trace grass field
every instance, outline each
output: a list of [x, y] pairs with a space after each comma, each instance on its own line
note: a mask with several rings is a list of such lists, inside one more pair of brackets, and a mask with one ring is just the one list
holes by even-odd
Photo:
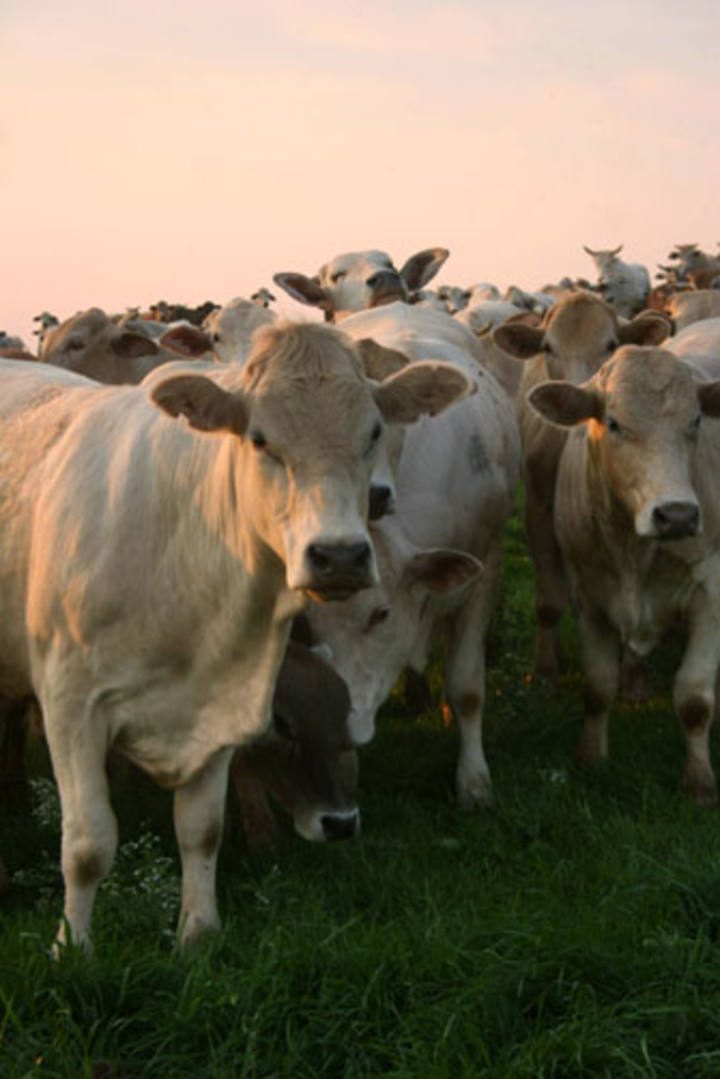
[[509, 529], [504, 599], [491, 640], [486, 747], [498, 799], [495, 811], [463, 815], [452, 803], [457, 733], [441, 719], [437, 666], [431, 674], [436, 707], [418, 718], [407, 716], [400, 689], [385, 708], [377, 737], [361, 754], [362, 837], [353, 842], [319, 848], [288, 835], [280, 851], [249, 859], [231, 806], [221, 856], [218, 885], [224, 932], [188, 955], [173, 948], [179, 882], [169, 796], [144, 782], [126, 779], [115, 792], [122, 839], [117, 864], [95, 904], [95, 958], [47, 959], [61, 904], [58, 821], [51, 783], [37, 783], [34, 811], [2, 818], [0, 845], [14, 884], [2, 901], [0, 952], [0, 1075], [133, 1079], [137, 1077], [428, 1077], [663, 1077], [720, 1077], [720, 817], [686, 802], [679, 792], [684, 742], [667, 697], [678, 645], [667, 643], [653, 661], [654, 698], [645, 706], [617, 705], [611, 725], [611, 761], [592, 774], [572, 764], [582, 714], [572, 625], [565, 627], [570, 666], [556, 698], [528, 678], [532, 653], [531, 574], [518, 520]]

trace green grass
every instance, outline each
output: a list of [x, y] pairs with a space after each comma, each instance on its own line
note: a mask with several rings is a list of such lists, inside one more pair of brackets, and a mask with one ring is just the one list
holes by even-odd
[[318, 848], [289, 836], [279, 852], [249, 859], [232, 804], [221, 854], [219, 896], [225, 925], [220, 935], [188, 954], [177, 954], [174, 939], [178, 886], [170, 797], [129, 774], [114, 783], [122, 843], [114, 872], [98, 893], [94, 958], [47, 959], [61, 902], [57, 820], [48, 786], [39, 786], [36, 810], [3, 818], [0, 845], [14, 881], [0, 914], [0, 1077], [48, 1076], [129, 1079], [136, 1077], [374, 1077], [646, 1077], [694, 1079], [720, 1076], [720, 851], [718, 814], [687, 803], [679, 792], [684, 742], [667, 697], [678, 645], [671, 641], [660, 650], [652, 670], [656, 695], [646, 707], [617, 705], [611, 723], [611, 759], [594, 773], [574, 767], [574, 750], [581, 723], [580, 683], [573, 624], [563, 626], [570, 665], [556, 697], [528, 678], [532, 652], [532, 578], [518, 520], [508, 530], [505, 591], [491, 639], [486, 744], [497, 797], [496, 810], [464, 815], [452, 802], [457, 736], [440, 715], [438, 663], [430, 679], [437, 706], [417, 719], [407, 716], [400, 689], [387, 703], [376, 738], [361, 757], [362, 836], [354, 842]]

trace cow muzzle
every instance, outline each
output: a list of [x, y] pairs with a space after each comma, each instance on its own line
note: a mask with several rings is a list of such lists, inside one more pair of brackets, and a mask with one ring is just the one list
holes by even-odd
[[657, 537], [664, 540], [681, 539], [697, 535], [700, 529], [700, 511], [697, 503], [685, 501], [670, 501], [656, 506], [652, 513], [652, 524]]
[[408, 295], [406, 286], [397, 271], [378, 271], [364, 282], [370, 291], [370, 307], [374, 307], [398, 300], [406, 300]]
[[370, 586], [373, 582], [372, 569], [373, 565], [372, 550], [369, 543], [365, 540], [346, 545], [336, 545], [313, 543], [307, 547], [305, 560], [308, 571], [308, 582], [304, 589], [311, 598], [321, 602], [346, 599], [359, 590]]

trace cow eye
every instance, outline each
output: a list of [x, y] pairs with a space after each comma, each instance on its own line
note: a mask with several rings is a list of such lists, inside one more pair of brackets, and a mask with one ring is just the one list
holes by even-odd
[[291, 725], [285, 717], [277, 713], [273, 713], [273, 726], [277, 734], [284, 739], [291, 741], [295, 740], [295, 733]]
[[253, 431], [250, 436], [250, 439], [254, 447], [259, 450], [265, 449], [267, 445], [267, 441], [262, 433], [258, 431]]
[[374, 448], [381, 436], [383, 431], [383, 425], [378, 421], [373, 428], [370, 437], [370, 441], [366, 453], [369, 454]]
[[346, 271], [337, 271], [331, 275], [330, 279], [332, 283], [336, 283], [340, 280], [346, 276]]
[[694, 418], [691, 423], [689, 427], [689, 434], [691, 438], [697, 437], [700, 428], [702, 416], [699, 412]]
[[606, 426], [609, 431], [614, 434], [620, 434], [620, 426], [614, 417], [608, 415], [606, 419]]
[[390, 608], [386, 606], [382, 606], [373, 609], [368, 618], [367, 624], [364, 631], [366, 633], [370, 632], [374, 627], [386, 621], [390, 613]]
[[611, 354], [619, 347], [617, 341], [611, 340], [606, 344], [605, 350], [607, 354]]
[[214, 333], [212, 338], [213, 342], [217, 343], [221, 341], [221, 335], [218, 333]]
[[544, 352], [548, 355], [553, 355], [554, 351], [552, 347], [548, 341], [544, 341], [542, 347]]
[[66, 344], [65, 349], [69, 351], [79, 350], [83, 348], [83, 342], [78, 339], [70, 339]]

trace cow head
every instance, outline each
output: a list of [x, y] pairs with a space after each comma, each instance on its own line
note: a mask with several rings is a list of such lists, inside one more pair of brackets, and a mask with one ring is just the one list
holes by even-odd
[[[239, 752], [240, 760], [233, 763], [233, 772], [236, 788], [252, 792], [262, 787], [254, 799], [261, 802], [266, 793], [292, 817], [295, 831], [303, 838], [314, 842], [351, 838], [359, 832], [360, 818], [356, 801], [358, 768], [357, 753], [351, 741], [348, 724], [350, 700], [346, 685], [330, 664], [310, 649], [294, 641], [290, 641], [277, 681], [273, 706], [273, 721], [267, 733]], [[254, 806], [241, 797], [245, 817], [252, 817]]]
[[617, 348], [624, 344], [657, 345], [672, 332], [671, 323], [656, 313], [644, 313], [627, 323], [621, 323], [613, 309], [592, 293], [580, 291], [564, 296], [546, 313], [540, 326], [535, 327], [517, 323], [506, 323], [493, 330], [494, 343], [514, 358], [526, 360], [542, 354], [549, 378], [567, 380], [578, 384], [590, 378]]
[[421, 289], [434, 277], [449, 255], [449, 251], [443, 248], [432, 248], [417, 253], [407, 260], [401, 269], [397, 270], [389, 256], [381, 251], [352, 252], [337, 256], [321, 268], [316, 276], [311, 278], [299, 273], [280, 272], [274, 275], [274, 281], [297, 301], [323, 309], [327, 321], [338, 321], [352, 313], [399, 300], [408, 301], [411, 294]]
[[629, 346], [621, 349], [587, 382], [580, 386], [561, 381], [540, 383], [529, 394], [530, 405], [546, 420], [565, 427], [586, 424], [590, 463], [588, 475], [593, 495], [608, 512], [623, 506], [638, 536], [664, 541], [691, 537], [702, 532], [701, 507], [693, 483], [693, 462], [704, 416], [720, 417], [720, 381], [699, 383], [690, 367], [665, 350]]
[[238, 481], [238, 508], [257, 536], [284, 562], [287, 586], [320, 601], [344, 598], [378, 581], [375, 559], [367, 529], [370, 483], [388, 423], [411, 423], [424, 414], [433, 414], [473, 390], [469, 378], [453, 365], [427, 362], [410, 365], [380, 382], [367, 379], [357, 347], [345, 336], [322, 324], [287, 324], [263, 329], [254, 337], [252, 350], [245, 367], [229, 366], [215, 377], [181, 374], [149, 386], [153, 402], [173, 417], [184, 415], [195, 430], [234, 436], [230, 448]]
[[387, 698], [403, 669], [408, 666], [424, 667], [428, 627], [427, 623], [444, 605], [455, 604], [482, 572], [482, 564], [472, 555], [446, 548], [419, 549], [409, 544], [391, 523], [380, 522], [373, 531], [380, 573], [380, 583], [338, 607], [311, 607], [308, 618], [315, 639], [328, 647], [334, 666], [349, 688], [351, 703], [349, 722], [351, 734], [357, 744], [366, 743], [373, 737], [377, 710]]

